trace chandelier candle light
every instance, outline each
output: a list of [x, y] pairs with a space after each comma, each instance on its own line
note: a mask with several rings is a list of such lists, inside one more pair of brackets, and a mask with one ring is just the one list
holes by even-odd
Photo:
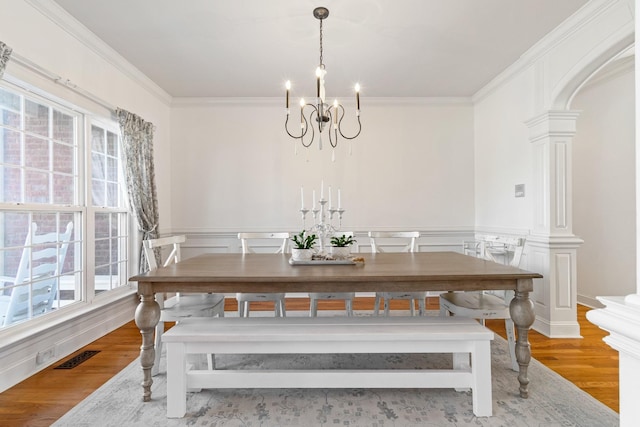
[[[300, 124], [301, 130], [299, 135], [294, 135], [289, 131], [288, 126], [290, 111], [289, 102], [291, 87], [291, 82], [287, 81], [285, 85], [286, 91], [286, 114], [285, 129], [289, 136], [299, 140], [305, 148], [310, 148], [315, 138], [315, 120], [319, 137], [318, 143], [319, 149], [322, 150], [322, 133], [328, 125], [329, 142], [332, 148], [332, 161], [335, 161], [335, 149], [338, 143], [338, 134], [345, 139], [352, 140], [359, 136], [361, 131], [360, 112], [360, 84], [355, 84], [356, 100], [356, 116], [358, 124], [358, 132], [353, 136], [346, 136], [342, 131], [341, 126], [345, 113], [345, 109], [336, 99], [331, 106], [326, 103], [325, 88], [325, 77], [327, 73], [323, 60], [323, 20], [329, 16], [329, 9], [322, 7], [314, 9], [313, 14], [320, 22], [320, 58], [319, 65], [316, 70], [316, 104], [306, 103], [302, 97], [300, 101]], [[311, 136], [305, 141], [309, 129], [311, 129]]]
[[[321, 181], [320, 196], [318, 203], [316, 203], [316, 191], [312, 190], [312, 205], [310, 210], [305, 207], [304, 188], [301, 186], [301, 207], [300, 211], [302, 215], [303, 225], [303, 229], [306, 229], [306, 216], [309, 211], [312, 212], [314, 223], [310, 230], [320, 237], [320, 253], [325, 253], [325, 245], [327, 240], [333, 236], [333, 234], [340, 230], [343, 216], [345, 209], [342, 208], [341, 199], [341, 190], [337, 189], [337, 208], [333, 207], [332, 190], [331, 186], [328, 187], [328, 200], [324, 198], [324, 181]], [[337, 228], [332, 225], [333, 218], [336, 213], [338, 214], [339, 223]], [[326, 207], [327, 203], [329, 204], [328, 211]]]

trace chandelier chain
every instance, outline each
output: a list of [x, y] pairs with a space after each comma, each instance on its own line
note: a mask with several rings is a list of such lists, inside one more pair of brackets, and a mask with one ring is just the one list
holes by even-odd
[[320, 64], [320, 68], [324, 68], [323, 59], [323, 19], [320, 19]]

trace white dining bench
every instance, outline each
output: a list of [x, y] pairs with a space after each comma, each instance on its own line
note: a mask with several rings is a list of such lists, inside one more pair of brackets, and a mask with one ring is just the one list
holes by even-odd
[[[471, 389], [474, 415], [479, 416], [492, 416], [491, 362], [490, 343], [494, 336], [492, 332], [474, 320], [461, 317], [428, 317], [408, 317], [244, 318], [196, 319], [179, 322], [161, 337], [166, 345], [167, 365], [167, 417], [178, 418], [185, 416], [187, 390], [238, 388], [442, 388]], [[278, 370], [202, 370], [188, 369], [186, 355], [191, 353], [239, 354], [408, 353], [453, 353], [453, 369], [420, 369], [296, 370], [292, 369]]]

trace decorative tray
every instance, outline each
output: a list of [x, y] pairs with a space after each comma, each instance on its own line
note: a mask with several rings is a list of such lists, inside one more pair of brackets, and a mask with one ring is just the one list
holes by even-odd
[[354, 265], [357, 263], [351, 259], [344, 259], [338, 260], [334, 259], [332, 260], [325, 259], [321, 259], [306, 261], [302, 261], [294, 260], [290, 258], [288, 262], [292, 265]]

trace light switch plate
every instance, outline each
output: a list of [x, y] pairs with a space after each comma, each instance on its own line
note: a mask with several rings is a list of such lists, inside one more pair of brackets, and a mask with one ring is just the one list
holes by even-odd
[[515, 186], [515, 196], [516, 198], [525, 196], [525, 185], [523, 184], [518, 184], [516, 185]]

